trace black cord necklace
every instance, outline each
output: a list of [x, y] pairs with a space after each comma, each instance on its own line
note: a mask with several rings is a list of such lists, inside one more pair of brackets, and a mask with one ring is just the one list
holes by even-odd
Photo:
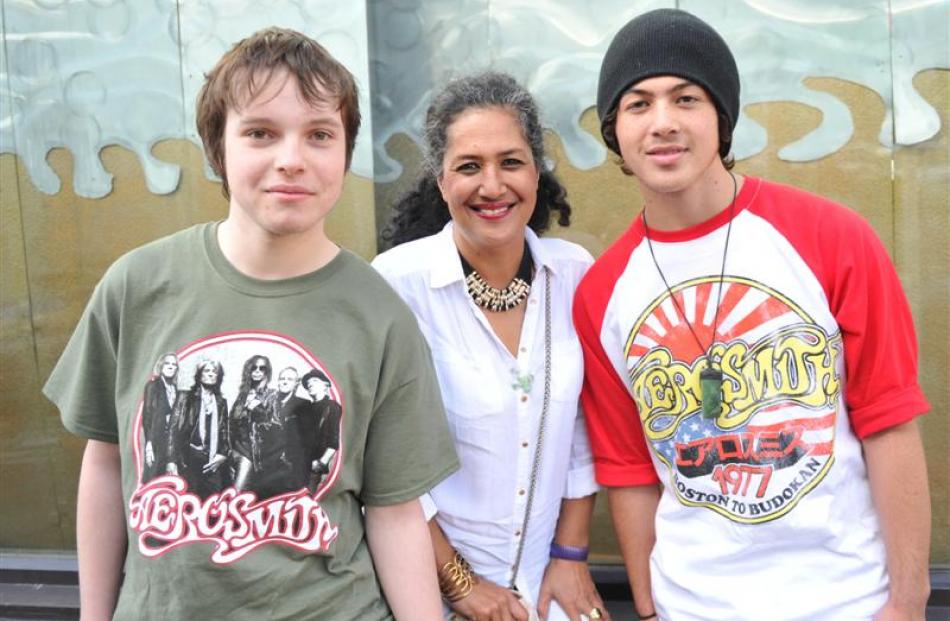
[[491, 312], [503, 312], [515, 308], [527, 298], [531, 289], [532, 272], [534, 267], [530, 251], [525, 240], [522, 257], [516, 275], [506, 287], [502, 289], [491, 286], [484, 279], [468, 262], [459, 251], [459, 255], [465, 277], [465, 282], [467, 293], [479, 307]]
[[738, 186], [736, 178], [732, 171], [727, 171], [732, 179], [733, 185], [733, 194], [729, 209], [729, 217], [722, 259], [712, 334], [709, 346], [704, 347], [692, 325], [689, 321], [674, 294], [656, 258], [650, 237], [650, 231], [647, 221], [646, 209], [642, 212], [648, 248], [654, 264], [663, 282], [674, 305], [689, 329], [700, 350], [704, 353], [705, 365], [700, 374], [701, 403], [704, 418], [712, 419], [718, 417], [722, 408], [722, 394], [723, 374], [721, 369], [713, 360], [711, 356], [711, 350], [716, 339], [726, 260], [732, 226]]

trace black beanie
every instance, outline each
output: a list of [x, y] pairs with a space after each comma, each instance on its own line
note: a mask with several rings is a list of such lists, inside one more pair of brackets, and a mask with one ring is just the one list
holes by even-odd
[[[629, 87], [647, 78], [666, 75], [682, 77], [703, 87], [712, 98], [718, 111], [725, 116], [729, 124], [727, 135], [731, 135], [738, 117], [740, 84], [736, 62], [723, 38], [706, 23], [690, 13], [675, 9], [658, 9], [641, 15], [631, 20], [616, 34], [605, 55], [601, 68], [598, 87], [597, 108], [603, 134], [605, 117], [617, 104]], [[720, 142], [720, 156], [725, 158], [730, 148], [730, 142]], [[619, 155], [619, 146], [604, 136], [606, 144]]]

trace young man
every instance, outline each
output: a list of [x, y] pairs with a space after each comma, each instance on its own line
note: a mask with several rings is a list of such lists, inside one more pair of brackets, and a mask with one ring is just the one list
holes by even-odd
[[[66, 428], [89, 439], [80, 476], [77, 520], [83, 619], [321, 619], [439, 619], [441, 608], [429, 535], [417, 498], [457, 468], [427, 348], [410, 311], [368, 265], [327, 238], [323, 223], [339, 198], [359, 125], [356, 88], [351, 74], [314, 41], [292, 30], [266, 29], [236, 44], [211, 71], [198, 98], [198, 125], [211, 165], [221, 177], [230, 203], [227, 220], [194, 227], [135, 250], [116, 262], [101, 281], [45, 390], [60, 409]], [[313, 494], [305, 488], [264, 498], [235, 489], [234, 408], [242, 380], [242, 364], [252, 356], [272, 368], [320, 369], [342, 409], [341, 435], [334, 467]], [[215, 363], [214, 397], [197, 390], [188, 421], [171, 421], [171, 428], [189, 428], [187, 441], [198, 450], [187, 480], [173, 471], [143, 484], [141, 400], [154, 360], [164, 351], [175, 351], [185, 392], [210, 359]]]
[[735, 62], [724, 40], [704, 22], [683, 11], [664, 9], [641, 15], [621, 29], [607, 51], [600, 74], [598, 105], [604, 139], [638, 183], [645, 202], [642, 214], [590, 270], [576, 293], [574, 315], [585, 356], [586, 376], [583, 398], [599, 482], [605, 486], [640, 619], [687, 620], [922, 619], [928, 594], [929, 504], [924, 457], [914, 418], [928, 409], [916, 379], [916, 343], [908, 306], [887, 253], [869, 226], [853, 212], [806, 192], [731, 173], [731, 134], [739, 112], [739, 80]]

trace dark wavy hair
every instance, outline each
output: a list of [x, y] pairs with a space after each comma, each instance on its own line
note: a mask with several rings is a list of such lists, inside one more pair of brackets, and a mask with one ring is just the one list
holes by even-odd
[[442, 171], [442, 162], [448, 146], [447, 132], [452, 123], [463, 113], [472, 108], [500, 107], [512, 111], [519, 122], [539, 172], [539, 178], [536, 207], [527, 225], [539, 235], [549, 228], [552, 210], [558, 212], [558, 224], [569, 227], [571, 208], [566, 199], [566, 191], [551, 171], [547, 167], [542, 128], [537, 105], [531, 94], [510, 75], [497, 72], [486, 72], [451, 81], [434, 99], [427, 111], [424, 132], [423, 168], [413, 188], [401, 196], [393, 206], [393, 218], [380, 237], [393, 246], [436, 233], [450, 220], [450, 214], [436, 182]]
[[[243, 365], [241, 382], [239, 390], [239, 394], [246, 395], [253, 388], [266, 387], [271, 380], [273, 369], [271, 362], [267, 356], [261, 355], [254, 355], [247, 359]], [[263, 360], [266, 366], [265, 377], [256, 385], [251, 376], [254, 369], [255, 363], [259, 360]]]
[[191, 391], [194, 395], [200, 394], [202, 385], [201, 380], [201, 376], [206, 368], [210, 366], [214, 368], [217, 374], [217, 381], [214, 387], [212, 387], [212, 392], [220, 396], [221, 387], [224, 376], [224, 371], [223, 366], [218, 360], [202, 360], [195, 366], [194, 381]]

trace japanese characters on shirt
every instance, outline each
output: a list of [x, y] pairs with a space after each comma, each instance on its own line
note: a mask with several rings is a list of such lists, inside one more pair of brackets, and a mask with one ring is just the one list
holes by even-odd
[[667, 472], [667, 482], [681, 504], [708, 508], [736, 522], [755, 523], [778, 519], [787, 513], [823, 479], [833, 463], [835, 418], [841, 390], [841, 334], [829, 334], [790, 299], [760, 282], [728, 275], [723, 284], [719, 328], [712, 334], [719, 277], [706, 276], [681, 283], [671, 291], [702, 343], [712, 343], [711, 357], [723, 371], [723, 402], [720, 414], [714, 419], [703, 418], [699, 376], [706, 363], [686, 322], [665, 290], [635, 320], [624, 349], [630, 389], [637, 405], [646, 440]]
[[[342, 433], [343, 398], [335, 380], [316, 355], [290, 337], [276, 333], [251, 331], [215, 334], [185, 345], [172, 354], [167, 354], [149, 379], [134, 419], [132, 445], [139, 483], [129, 500], [129, 527], [138, 533], [138, 549], [146, 557], [159, 557], [171, 549], [196, 543], [214, 543], [210, 559], [216, 564], [230, 564], [265, 544], [281, 545], [312, 553], [326, 553], [340, 531], [319, 502], [337, 480], [343, 461]], [[149, 386], [163, 380], [177, 389], [168, 393], [169, 408], [158, 422], [149, 421]], [[317, 462], [324, 455], [330, 456], [322, 469]], [[170, 377], [173, 364], [178, 365], [174, 377]]]

